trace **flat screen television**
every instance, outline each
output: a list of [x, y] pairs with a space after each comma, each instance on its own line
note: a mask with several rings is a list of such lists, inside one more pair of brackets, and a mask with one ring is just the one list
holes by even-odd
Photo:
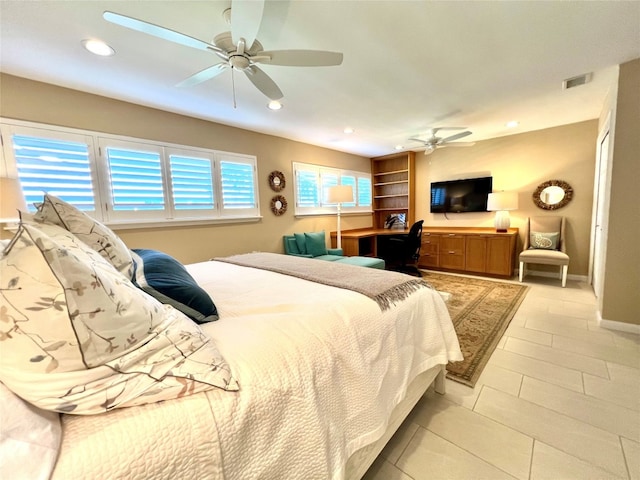
[[476, 212], [487, 211], [487, 204], [488, 194], [492, 192], [492, 177], [482, 177], [469, 179], [435, 182], [431, 183], [431, 192], [430, 213], [453, 213]]

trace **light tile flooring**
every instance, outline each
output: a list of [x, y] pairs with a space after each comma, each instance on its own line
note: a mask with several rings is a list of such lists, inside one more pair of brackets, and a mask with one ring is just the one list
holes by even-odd
[[596, 301], [591, 288], [583, 283], [568, 281], [565, 289], [559, 287], [559, 280], [541, 277], [529, 277], [526, 282], [531, 288], [474, 388], [447, 380], [447, 393], [443, 396], [428, 391], [366, 474], [365, 480], [548, 479], [558, 480], [573, 479], [579, 480], [640, 479], [640, 336], [598, 328], [596, 321]]

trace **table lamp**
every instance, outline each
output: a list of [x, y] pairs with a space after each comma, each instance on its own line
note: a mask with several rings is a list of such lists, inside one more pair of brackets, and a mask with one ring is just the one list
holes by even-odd
[[494, 223], [497, 232], [507, 232], [507, 230], [510, 226], [510, 221], [509, 210], [516, 210], [518, 207], [518, 197], [516, 192], [497, 192], [488, 194], [487, 211], [496, 211]]
[[19, 210], [26, 211], [27, 207], [22, 191], [19, 180], [15, 178], [0, 177], [0, 224], [5, 223], [13, 223], [19, 221]]
[[353, 194], [353, 187], [350, 185], [337, 185], [328, 188], [327, 202], [331, 204], [337, 204], [337, 248], [341, 248], [341, 225], [340, 221], [341, 213], [341, 203], [351, 203], [354, 201]]

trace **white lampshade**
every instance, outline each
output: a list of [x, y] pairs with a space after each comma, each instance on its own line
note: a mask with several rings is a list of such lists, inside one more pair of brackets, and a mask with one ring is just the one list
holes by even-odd
[[515, 210], [518, 208], [518, 197], [516, 192], [497, 192], [493, 193], [489, 193], [488, 197], [487, 206], [487, 211], [492, 211]]
[[0, 177], [0, 223], [16, 222], [19, 218], [18, 210], [26, 211], [27, 209], [26, 203], [22, 191], [19, 180], [14, 178]]
[[328, 203], [332, 204], [349, 203], [354, 201], [353, 194], [353, 189], [351, 185], [337, 185], [328, 188], [327, 201]]
[[488, 194], [487, 211], [496, 211], [494, 225], [497, 232], [506, 232], [510, 226], [510, 217], [508, 211], [511, 210], [516, 210], [518, 207], [518, 197], [516, 192], [497, 192]]

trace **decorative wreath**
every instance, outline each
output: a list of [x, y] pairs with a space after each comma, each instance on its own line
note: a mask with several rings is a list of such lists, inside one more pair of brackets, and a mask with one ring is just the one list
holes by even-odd
[[[544, 210], [556, 210], [568, 204], [571, 200], [573, 196], [573, 189], [567, 182], [560, 180], [551, 180], [541, 183], [534, 192], [532, 198], [535, 205]], [[546, 187], [556, 186], [561, 188], [565, 194], [561, 201], [555, 204], [549, 204], [544, 202], [541, 197], [542, 192]]]
[[285, 198], [280, 195], [275, 195], [271, 200], [271, 210], [275, 216], [279, 216], [285, 213], [287, 209], [287, 202]]
[[272, 190], [278, 192], [282, 191], [285, 187], [286, 181], [283, 173], [279, 171], [274, 171], [269, 174], [269, 184]]

